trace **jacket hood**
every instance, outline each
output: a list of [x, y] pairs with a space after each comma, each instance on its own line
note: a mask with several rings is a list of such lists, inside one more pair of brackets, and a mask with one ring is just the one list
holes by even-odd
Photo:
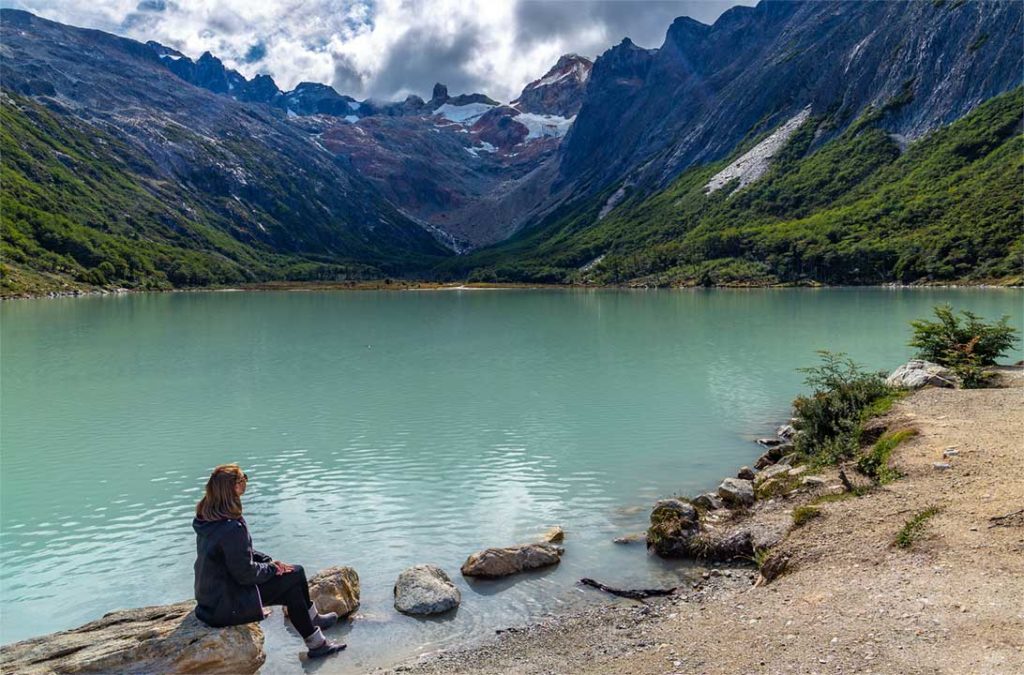
[[207, 537], [223, 528], [230, 527], [236, 527], [242, 521], [233, 519], [217, 520], [210, 521], [202, 520], [198, 518], [193, 518], [192, 526], [197, 535]]

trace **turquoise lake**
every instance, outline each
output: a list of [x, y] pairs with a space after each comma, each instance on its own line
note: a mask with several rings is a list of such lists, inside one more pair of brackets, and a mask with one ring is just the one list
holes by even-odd
[[[195, 543], [190, 521], [211, 467], [237, 461], [251, 476], [244, 506], [257, 549], [313, 570], [340, 564], [355, 566], [362, 580], [362, 606], [354, 623], [331, 633], [349, 643], [349, 651], [317, 668], [320, 673], [358, 672], [387, 661], [493, 636], [493, 631], [608, 597], [574, 583], [585, 575], [615, 586], [672, 585], [687, 579], [693, 568], [648, 557], [642, 545], [613, 545], [613, 538], [644, 530], [650, 506], [658, 497], [706, 491], [760, 454], [752, 439], [768, 434], [789, 416], [790, 402], [804, 387], [797, 367], [815, 365], [817, 348], [844, 352], [871, 369], [892, 369], [910, 356], [908, 323], [944, 301], [993, 319], [1008, 313], [1020, 328], [1024, 295], [1017, 289], [877, 289], [633, 291], [481, 290], [426, 292], [202, 292], [3, 302], [0, 309], [0, 640], [5, 643], [78, 625], [118, 608], [175, 602], [191, 597]], [[457, 571], [467, 556], [478, 548], [525, 542], [556, 523], [566, 529], [565, 556], [557, 568], [499, 582], [467, 582]], [[425, 621], [398, 615], [392, 607], [392, 586], [401, 569], [421, 562], [441, 565], [463, 591], [458, 612]], [[276, 612], [266, 621], [268, 661], [263, 672], [300, 672], [301, 642]]]

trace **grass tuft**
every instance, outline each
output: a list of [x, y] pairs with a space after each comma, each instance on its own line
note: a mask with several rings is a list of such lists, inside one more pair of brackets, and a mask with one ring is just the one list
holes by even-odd
[[884, 485], [901, 477], [900, 472], [889, 466], [892, 453], [900, 444], [918, 434], [917, 429], [903, 429], [898, 431], [885, 433], [876, 443], [870, 452], [859, 459], [857, 463], [857, 469], [863, 474], [879, 484]]
[[823, 514], [820, 508], [810, 505], [805, 505], [794, 508], [792, 516], [794, 527], [800, 527], [813, 519], [821, 517]]
[[904, 549], [909, 549], [914, 543], [918, 539], [923, 535], [925, 523], [931, 518], [940, 512], [940, 508], [936, 506], [932, 506], [920, 512], [908, 519], [895, 538], [894, 543], [897, 547]]

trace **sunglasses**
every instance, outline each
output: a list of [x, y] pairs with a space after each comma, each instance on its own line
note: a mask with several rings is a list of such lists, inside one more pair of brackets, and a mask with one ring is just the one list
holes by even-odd
[[246, 473], [242, 473], [242, 474], [241, 478], [236, 481], [237, 482], [245, 481], [246, 483], [248, 480], [248, 476]]

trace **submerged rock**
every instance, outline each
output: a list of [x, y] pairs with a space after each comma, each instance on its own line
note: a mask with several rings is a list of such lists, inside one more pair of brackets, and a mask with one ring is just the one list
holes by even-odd
[[565, 534], [563, 528], [559, 526], [553, 526], [546, 531], [541, 537], [541, 541], [547, 543], [559, 543], [563, 541]]
[[489, 548], [470, 555], [462, 566], [461, 571], [464, 576], [491, 578], [503, 577], [528, 570], [556, 564], [559, 562], [564, 549], [553, 544], [545, 543], [536, 543], [503, 548]]
[[352, 567], [336, 566], [321, 571], [309, 579], [310, 597], [320, 612], [336, 612], [339, 617], [347, 616], [356, 610], [360, 604], [360, 583], [358, 575]]
[[0, 651], [0, 671], [15, 673], [255, 673], [267, 659], [263, 649], [263, 632], [256, 623], [224, 628], [210, 628], [195, 617], [193, 600], [170, 605], [156, 606], [117, 611], [78, 628], [27, 640], [3, 647]]
[[641, 533], [636, 533], [620, 536], [613, 539], [613, 543], [623, 545], [638, 543], [646, 540], [646, 531]]
[[753, 482], [749, 480], [745, 480], [736, 478], [725, 478], [718, 488], [718, 494], [726, 504], [748, 506], [753, 504], [755, 499]]
[[951, 371], [940, 365], [924, 360], [914, 359], [899, 367], [890, 374], [886, 380], [886, 385], [911, 389], [918, 389], [928, 385], [947, 388], [954, 388], [957, 382], [955, 377]]
[[421, 615], [442, 613], [458, 607], [461, 601], [461, 593], [442, 568], [432, 565], [417, 565], [403, 571], [399, 576], [394, 587], [394, 606], [398, 611], [408, 614]]

